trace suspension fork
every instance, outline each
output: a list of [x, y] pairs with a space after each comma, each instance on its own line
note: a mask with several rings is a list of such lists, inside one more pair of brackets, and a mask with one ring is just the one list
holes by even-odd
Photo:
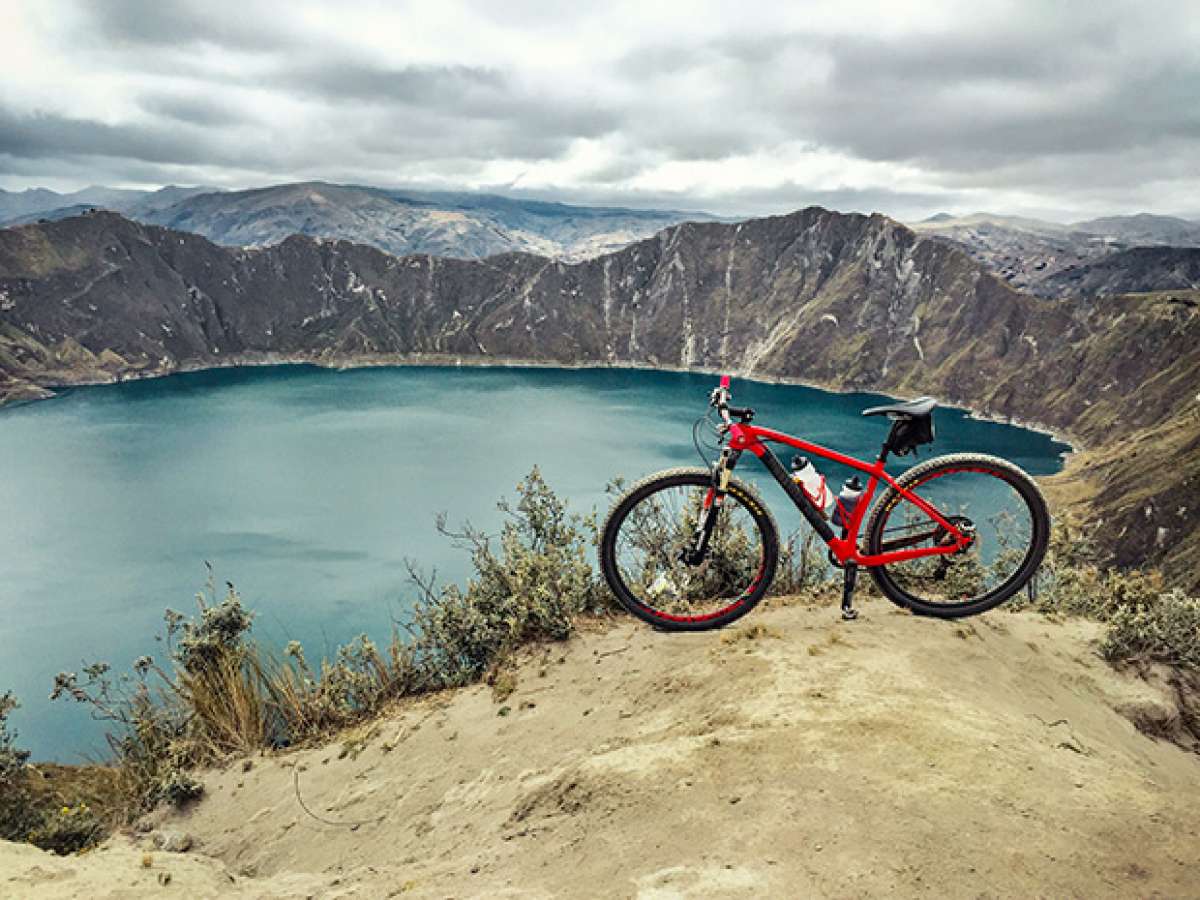
[[705, 497], [699, 522], [695, 534], [693, 545], [681, 554], [683, 561], [690, 565], [699, 565], [706, 557], [714, 528], [727, 491], [732, 471], [743, 451], [724, 448], [716, 465], [713, 469], [711, 486]]

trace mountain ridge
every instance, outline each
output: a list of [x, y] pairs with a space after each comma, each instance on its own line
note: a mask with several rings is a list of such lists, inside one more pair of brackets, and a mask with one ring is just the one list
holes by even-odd
[[[225, 249], [195, 235], [135, 223], [109, 212], [0, 231], [0, 397], [28, 400], [59, 386], [255, 361], [338, 365], [405, 361], [637, 366], [729, 371], [749, 377], [799, 379], [821, 387], [904, 393], [930, 392], [983, 414], [1042, 425], [1096, 449], [1193, 415], [1200, 359], [1200, 312], [1166, 296], [1108, 298], [1084, 305], [1023, 295], [949, 244], [927, 241], [888, 218], [810, 209], [741, 223], [684, 223], [602, 257], [573, 264], [517, 252], [476, 261], [389, 255], [369, 246], [295, 236], [269, 248]], [[1107, 496], [1096, 510], [1127, 560], [1181, 560], [1199, 541], [1200, 484], [1180, 469], [1155, 473], [1126, 495]]]
[[92, 187], [66, 196], [35, 190], [27, 203], [19, 195], [0, 193], [0, 226], [63, 218], [90, 207], [109, 209], [145, 224], [161, 225], [195, 233], [226, 246], [268, 246], [296, 233], [323, 238], [338, 238], [369, 244], [392, 254], [425, 253], [463, 258], [480, 258], [505, 252], [521, 251], [572, 259], [602, 254], [686, 220], [714, 221], [718, 218], [699, 211], [662, 210], [585, 206], [470, 192], [394, 189], [308, 180], [233, 191], [170, 186], [151, 193]]
[[[910, 225], [914, 230], [930, 239], [950, 242], [962, 246], [975, 259], [1019, 288], [1046, 297], [1055, 297], [1071, 287], [1071, 278], [1065, 274], [1109, 260], [1108, 268], [1111, 272], [1129, 258], [1120, 254], [1139, 247], [1200, 247], [1200, 223], [1179, 218], [1144, 213], [1122, 216], [1112, 216], [1066, 224], [982, 212], [958, 217], [942, 214]], [[1149, 283], [1143, 279], [1143, 290], [1166, 290], [1177, 286], [1169, 279]]]

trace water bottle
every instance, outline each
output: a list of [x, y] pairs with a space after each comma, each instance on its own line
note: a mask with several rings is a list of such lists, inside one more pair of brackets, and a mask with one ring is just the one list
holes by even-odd
[[854, 475], [847, 479], [837, 497], [837, 506], [833, 515], [833, 523], [844, 528], [849, 527], [858, 504], [863, 496], [863, 486], [858, 476]]
[[828, 518], [835, 508], [835, 499], [827, 485], [825, 477], [818, 472], [811, 462], [806, 457], [795, 456], [792, 461], [792, 480], [801, 488], [824, 517]]

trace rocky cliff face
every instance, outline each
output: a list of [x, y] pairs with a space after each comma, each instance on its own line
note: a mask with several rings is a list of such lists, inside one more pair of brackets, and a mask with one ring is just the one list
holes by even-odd
[[[362, 245], [297, 237], [258, 251], [221, 248], [198, 236], [137, 224], [107, 213], [0, 231], [0, 397], [33, 397], [54, 386], [250, 361], [300, 360], [331, 364], [395, 360], [526, 360], [560, 364], [635, 365], [720, 369], [758, 377], [792, 377], [828, 386], [904, 393], [929, 392], [985, 413], [1053, 426], [1094, 447], [1193, 416], [1200, 379], [1200, 316], [1195, 307], [1160, 297], [1115, 299], [1085, 304], [1042, 300], [1019, 293], [952, 246], [924, 240], [884, 216], [844, 215], [812, 208], [794, 214], [736, 224], [684, 223], [610, 255], [573, 265], [521, 253], [469, 261], [423, 256], [394, 257]], [[1200, 489], [1177, 472], [1155, 472], [1150, 484], [1104, 508], [1118, 528], [1168, 532], [1148, 553], [1158, 559], [1181, 536], [1196, 542]]]
[[[1065, 267], [1041, 283], [1041, 289], [1054, 295], [1093, 296], [1163, 291], [1182, 292], [1200, 292], [1200, 247], [1136, 247], [1086, 263]], [[1196, 300], [1181, 292], [1181, 302]]]

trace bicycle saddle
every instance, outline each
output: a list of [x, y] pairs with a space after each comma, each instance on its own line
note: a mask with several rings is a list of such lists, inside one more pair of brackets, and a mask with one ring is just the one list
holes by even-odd
[[931, 397], [922, 397], [917, 399], [901, 403], [880, 406], [867, 409], [862, 412], [862, 416], [887, 415], [894, 417], [919, 417], [929, 415], [937, 405], [937, 400]]

